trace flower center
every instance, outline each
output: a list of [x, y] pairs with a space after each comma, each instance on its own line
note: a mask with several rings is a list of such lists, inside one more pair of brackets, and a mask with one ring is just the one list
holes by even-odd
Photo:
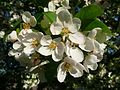
[[32, 42], [32, 46], [35, 47], [37, 47], [39, 45], [39, 41], [35, 38], [33, 38]]
[[64, 35], [67, 35], [71, 32], [67, 29], [69, 28], [64, 27], [63, 29], [62, 27], [62, 32], [60, 32]]
[[51, 49], [55, 49], [57, 46], [56, 42], [52, 41], [50, 45], [48, 47]]
[[23, 23], [23, 28], [26, 29], [30, 29], [30, 24], [28, 23]]
[[68, 70], [72, 67], [71, 66], [69, 63], [65, 62], [64, 67], [65, 71], [70, 71]]

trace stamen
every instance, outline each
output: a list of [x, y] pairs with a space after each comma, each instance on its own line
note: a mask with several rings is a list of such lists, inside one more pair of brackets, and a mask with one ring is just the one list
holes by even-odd
[[71, 32], [68, 30], [69, 29], [65, 27], [63, 28], [61, 33], [65, 35], [67, 35]]
[[23, 23], [23, 27], [26, 31], [26, 29], [30, 29], [30, 24], [28, 23]]
[[72, 67], [71, 66], [69, 63], [65, 62], [64, 67], [65, 71], [70, 71], [68, 70]]
[[56, 42], [52, 41], [50, 45], [48, 47], [51, 49], [55, 49], [57, 46]]
[[39, 45], [39, 41], [35, 38], [33, 38], [32, 42], [32, 46], [35, 47], [37, 47]]

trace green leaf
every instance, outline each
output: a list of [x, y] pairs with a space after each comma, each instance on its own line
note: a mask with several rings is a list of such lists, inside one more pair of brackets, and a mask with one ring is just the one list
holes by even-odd
[[44, 27], [45, 29], [50, 27], [50, 26], [49, 22], [50, 23], [49, 19], [45, 16], [43, 16], [43, 21], [42, 19], [40, 23], [43, 29]]
[[110, 34], [111, 34], [111, 32], [109, 28], [108, 29], [108, 25], [107, 27], [104, 23], [97, 19], [96, 19], [93, 21], [89, 24], [88, 24], [84, 30], [87, 30], [88, 31], [93, 29], [99, 27], [101, 28], [103, 32]]
[[18, 27], [16, 30], [17, 34], [21, 31]]
[[56, 14], [53, 12], [43, 12], [43, 13], [48, 19], [51, 23], [55, 21], [56, 19]]
[[75, 16], [81, 19], [81, 20], [86, 19], [93, 19], [97, 17], [98, 16], [102, 15], [103, 11], [101, 7], [97, 5], [93, 4], [90, 5], [82, 8], [81, 8], [80, 12], [78, 12]]
[[21, 19], [17, 19], [19, 20], [13, 24], [13, 28], [15, 28], [23, 21]]
[[42, 15], [42, 13], [37, 13], [35, 16], [36, 20], [39, 21]]

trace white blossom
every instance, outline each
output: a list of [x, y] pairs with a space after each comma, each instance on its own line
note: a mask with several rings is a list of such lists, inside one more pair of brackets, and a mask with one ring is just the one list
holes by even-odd
[[97, 62], [101, 61], [97, 58], [98, 57], [93, 54], [90, 54], [86, 56], [84, 61], [83, 64], [86, 69], [87, 72], [89, 72], [89, 69], [94, 70], [96, 70], [98, 66]]
[[81, 77], [83, 74], [84, 66], [81, 64], [75, 61], [71, 58], [69, 57], [65, 57], [64, 61], [59, 65], [57, 71], [58, 71], [57, 76], [58, 81], [60, 82], [64, 82], [64, 81], [66, 77], [68, 71], [72, 77], [73, 76], [75, 78]]
[[56, 22], [52, 23], [50, 27], [50, 30], [53, 35], [57, 35], [61, 34], [63, 36], [63, 40], [66, 40], [64, 39], [68, 37], [73, 43], [81, 44], [84, 44], [85, 40], [85, 36], [80, 32], [78, 32], [80, 28], [81, 24], [81, 23], [80, 19], [76, 18], [72, 18], [72, 16], [67, 9], [61, 8], [59, 8], [59, 10], [58, 8], [56, 12], [59, 14], [57, 14], [57, 18]]
[[52, 59], [57, 62], [58, 61], [60, 61], [62, 59], [64, 51], [64, 45], [60, 40], [60, 38], [57, 38], [52, 40], [52, 38], [48, 35], [46, 35], [42, 37], [41, 41], [41, 45], [43, 45], [39, 48], [38, 52], [43, 55], [46, 56], [52, 55]]
[[41, 45], [40, 46], [40, 41], [43, 35], [43, 33], [39, 32], [31, 32], [33, 33], [29, 33], [24, 36], [26, 37], [21, 38], [23, 37], [19, 37], [20, 40], [25, 47], [23, 50], [23, 52], [29, 56], [29, 55], [33, 53], [39, 49]]
[[48, 4], [48, 8], [45, 7], [44, 10], [44, 12], [49, 12], [47, 11], [55, 12], [58, 6], [59, 8], [61, 6], [67, 9], [70, 9], [69, 2], [69, 0], [51, 0]]
[[[105, 46], [105, 44], [103, 43], [98, 42], [96, 39], [96, 36], [100, 33], [96, 30], [99, 28], [97, 28], [93, 29], [93, 30], [89, 32], [88, 36], [87, 36], [84, 44], [78, 46], [83, 50], [89, 52], [94, 52], [92, 53], [97, 54], [104, 50]], [[97, 35], [97, 33], [98, 33], [98, 34]], [[99, 36], [99, 38], [100, 38], [100, 37]]]
[[34, 16], [32, 16], [30, 12], [26, 11], [22, 14], [22, 19], [24, 22], [24, 23], [29, 25], [33, 27], [37, 24], [37, 22]]

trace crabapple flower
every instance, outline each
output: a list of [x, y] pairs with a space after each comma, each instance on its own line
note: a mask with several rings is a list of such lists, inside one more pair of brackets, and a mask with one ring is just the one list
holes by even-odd
[[52, 40], [52, 38], [48, 35], [46, 35], [42, 37], [41, 40], [41, 45], [43, 45], [39, 48], [38, 52], [43, 55], [46, 56], [52, 55], [52, 59], [57, 62], [58, 61], [60, 61], [62, 59], [64, 51], [64, 45], [60, 40], [60, 38], [57, 38]]
[[58, 5], [58, 1], [56, 4], [54, 1], [50, 1], [48, 4], [48, 8], [45, 7], [44, 10], [44, 12], [49, 12], [47, 11], [55, 12], [56, 10], [56, 5]]
[[72, 77], [73, 76], [75, 78], [81, 77], [83, 74], [84, 66], [82, 64], [78, 63], [71, 58], [69, 57], [65, 57], [63, 62], [58, 66], [57, 73], [57, 78], [59, 82], [64, 82], [64, 81], [66, 77], [68, 71]]
[[34, 16], [32, 16], [30, 12], [26, 11], [22, 14], [22, 19], [24, 22], [24, 24], [27, 24], [22, 26], [28, 28], [31, 26], [33, 27], [36, 26], [37, 22]]
[[97, 28], [93, 29], [93, 30], [89, 32], [88, 36], [87, 36], [84, 44], [83, 45], [79, 45], [80, 48], [85, 51], [89, 52], [98, 53], [102, 51], [103, 51], [104, 47], [103, 49], [101, 45], [103, 45], [103, 43], [100, 43], [95, 39], [98, 32], [99, 35], [98, 31], [97, 33]]
[[58, 8], [56, 12], [59, 14], [57, 14], [57, 18], [56, 22], [52, 23], [50, 27], [50, 30], [53, 35], [57, 35], [61, 34], [63, 36], [63, 40], [65, 40], [66, 37], [67, 39], [67, 37], [74, 43], [80, 44], [84, 44], [85, 40], [85, 36], [80, 32], [77, 31], [80, 29], [81, 23], [80, 19], [76, 18], [72, 18], [72, 16], [67, 9], [62, 8]]
[[96, 70], [98, 66], [97, 62], [101, 61], [97, 58], [97, 56], [93, 54], [89, 54], [88, 57], [87, 55], [83, 63], [83, 64], [89, 74], [89, 69], [94, 70]]
[[48, 4], [48, 8], [45, 7], [44, 10], [44, 12], [46, 12], [50, 11], [55, 12], [57, 8], [57, 7], [62, 6], [67, 9], [70, 9], [69, 2], [69, 0], [51, 0]]
[[22, 20], [24, 21], [23, 25], [23, 29], [20, 31], [19, 35], [20, 35], [24, 36], [25, 34], [33, 32], [31, 31], [33, 30], [29, 28], [34, 27], [35, 27], [37, 23], [37, 21], [34, 16], [32, 16], [30, 12], [27, 11], [23, 13], [22, 16]]
[[17, 39], [17, 32], [16, 31], [12, 31], [7, 37], [6, 40], [8, 41], [15, 42]]
[[24, 53], [28, 55], [32, 54], [33, 53], [39, 49], [41, 45], [40, 46], [40, 41], [43, 35], [43, 33], [39, 32], [31, 32], [33, 33], [29, 33], [24, 36], [26, 37], [21, 38], [20, 36], [19, 38], [20, 40], [25, 47], [23, 50]]

